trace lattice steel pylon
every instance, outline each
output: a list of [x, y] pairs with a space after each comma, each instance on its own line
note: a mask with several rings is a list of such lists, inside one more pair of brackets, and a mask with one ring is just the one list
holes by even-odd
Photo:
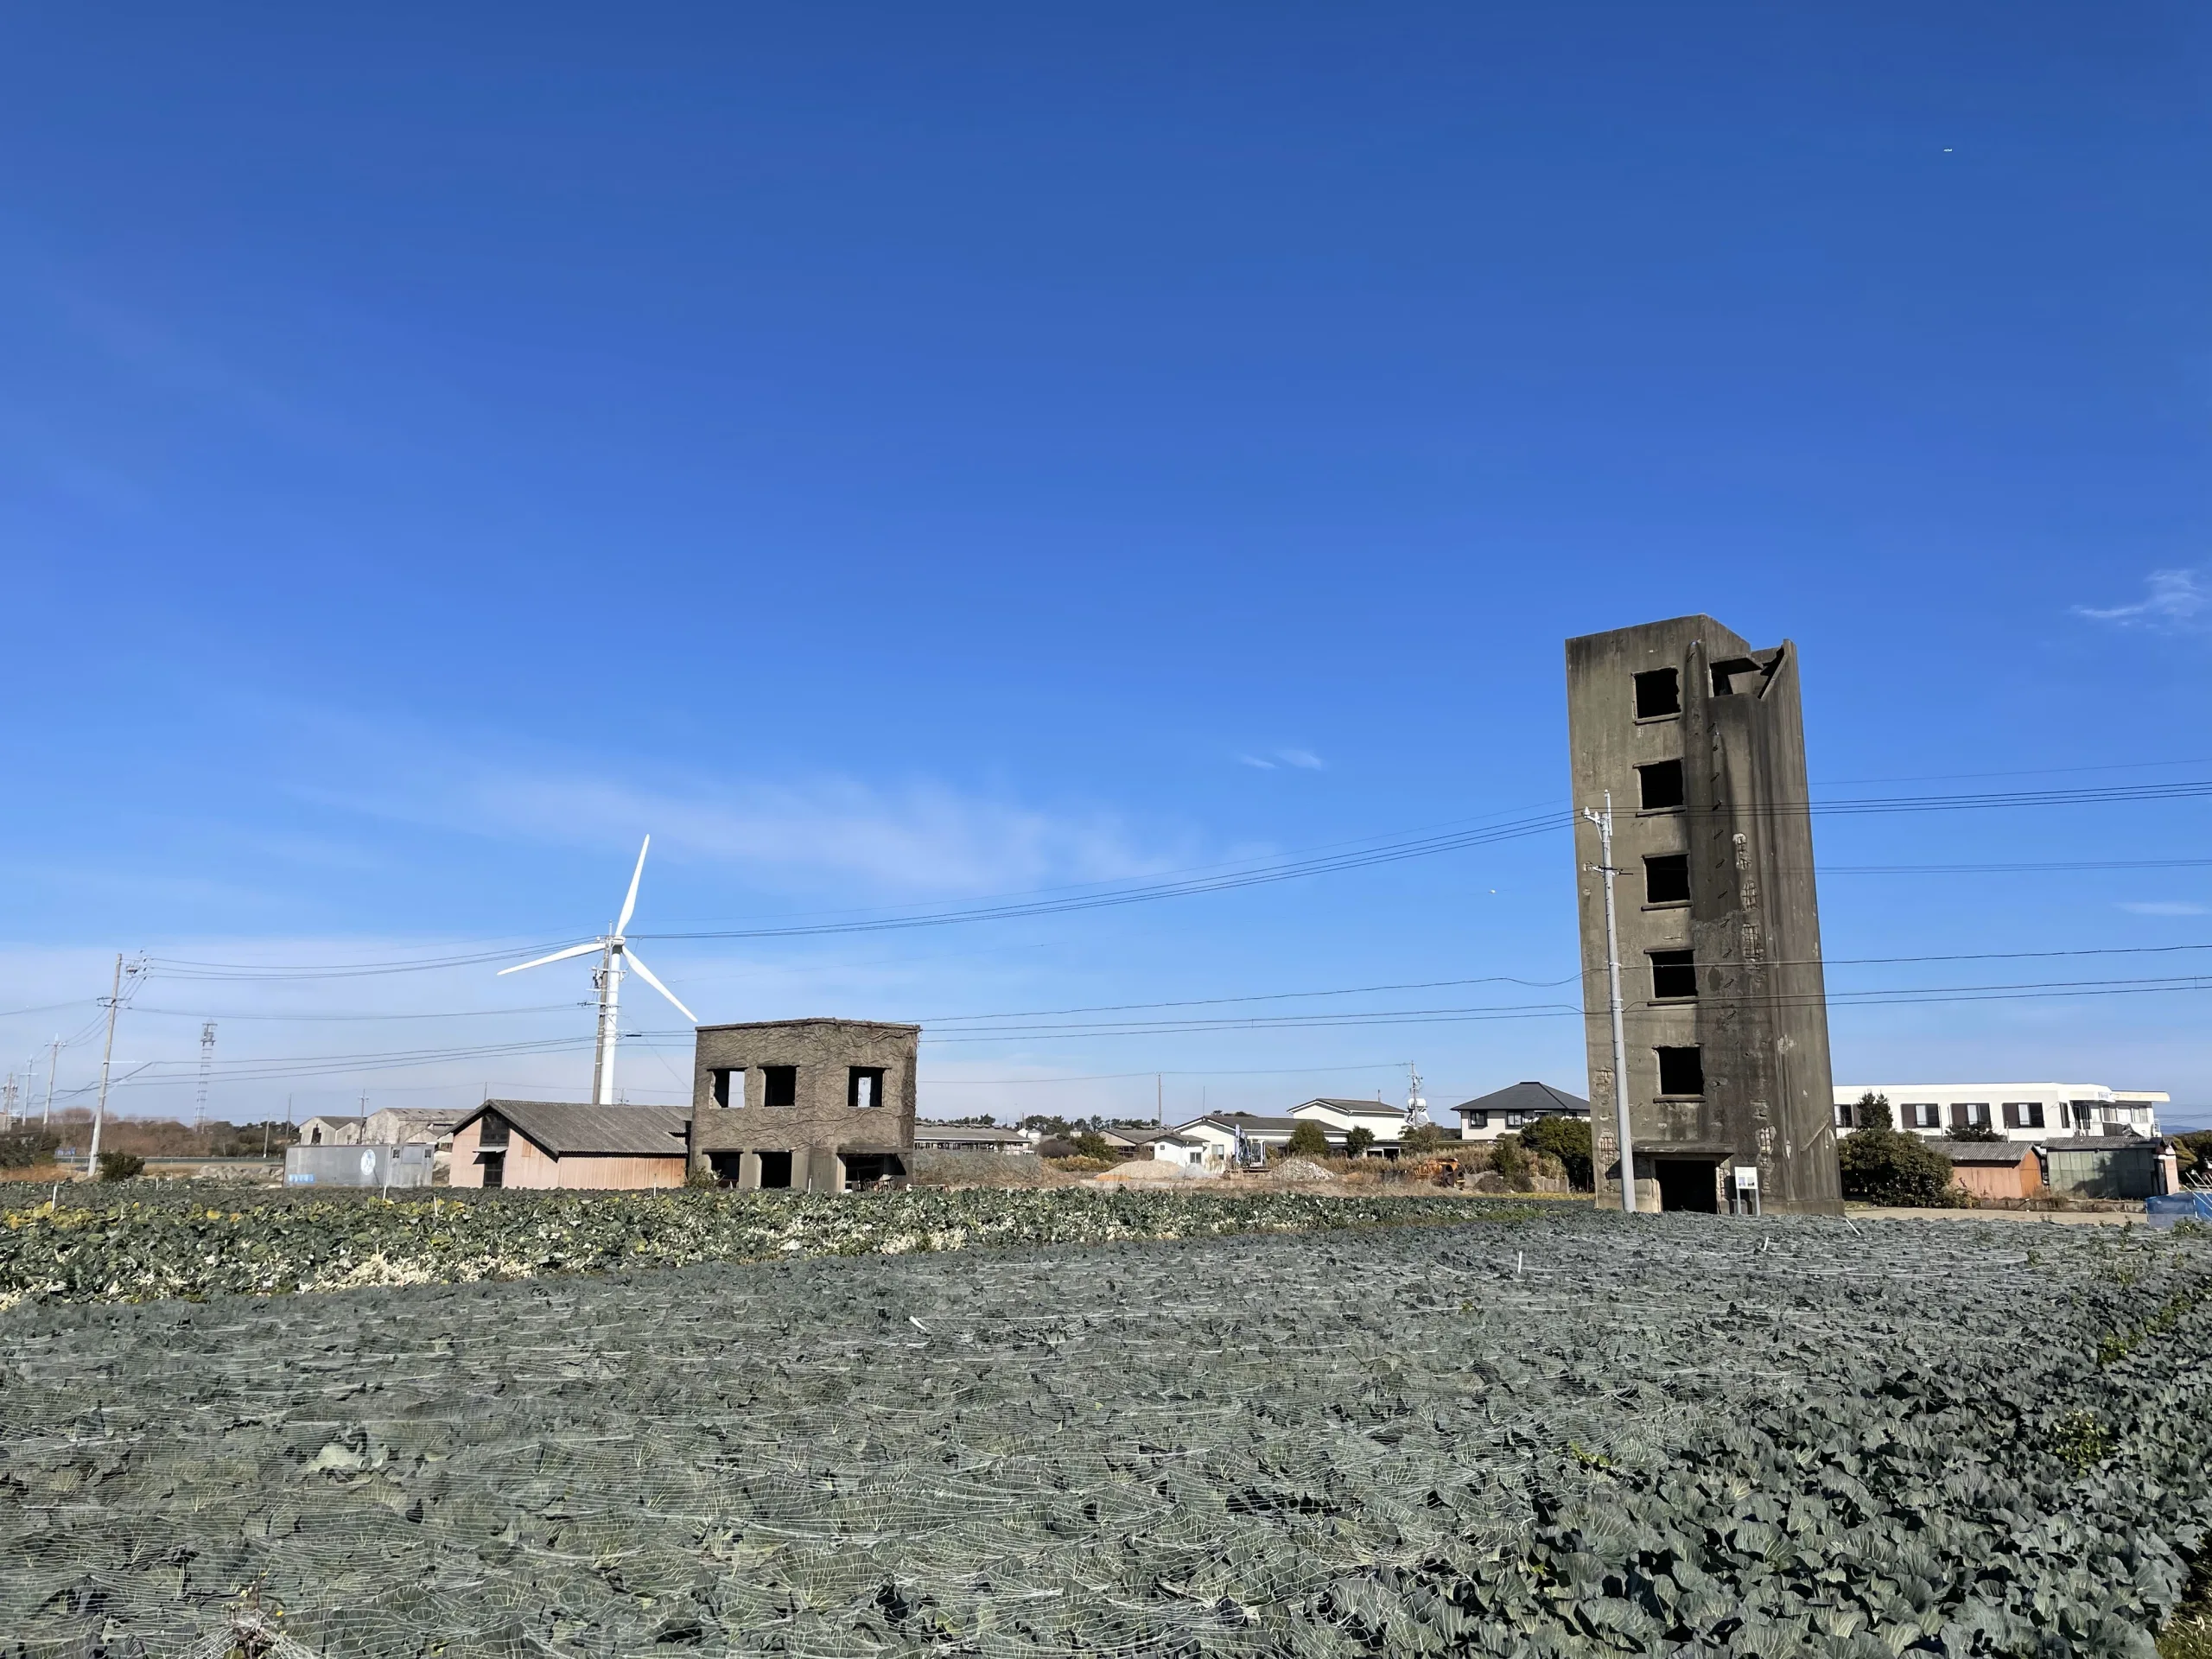
[[210, 1020], [203, 1024], [200, 1039], [200, 1059], [196, 1091], [194, 1128], [197, 1129], [203, 1127], [206, 1118], [216, 1037], [217, 1023]]

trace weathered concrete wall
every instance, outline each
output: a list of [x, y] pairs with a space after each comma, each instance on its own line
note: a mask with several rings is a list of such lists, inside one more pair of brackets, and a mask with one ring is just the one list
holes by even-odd
[[[847, 1156], [911, 1154], [914, 1135], [918, 1026], [814, 1019], [700, 1027], [696, 1040], [691, 1158], [695, 1167], [712, 1167], [715, 1153], [739, 1154], [740, 1185], [760, 1184], [759, 1153], [791, 1152], [793, 1188], [840, 1190]], [[882, 1071], [881, 1105], [862, 1109], [848, 1104], [850, 1072], [855, 1066]], [[794, 1104], [771, 1108], [765, 1103], [766, 1067], [796, 1067]], [[716, 1073], [743, 1070], [742, 1099], [721, 1107], [715, 1101]]]
[[[1764, 1209], [1836, 1212], [1841, 1205], [1833, 1127], [1832, 1086], [1796, 652], [1791, 645], [1758, 652], [1711, 618], [1693, 616], [1568, 640], [1567, 654], [1574, 805], [1580, 814], [1612, 795], [1618, 936], [1638, 1205], [1659, 1206], [1659, 1160], [1712, 1160], [1719, 1168], [1757, 1163]], [[1592, 1118], [1600, 1203], [1619, 1203], [1603, 895], [1598, 829], [1578, 816], [1575, 841]], [[1650, 951], [1691, 950], [1696, 996], [1655, 1001]], [[1705, 1076], [1700, 1093], [1662, 1093], [1658, 1049], [1697, 1048]], [[1682, 761], [1682, 805], [1644, 809], [1637, 767]], [[1687, 858], [1688, 899], [1653, 902], [1646, 887], [1647, 860], [1669, 854]], [[1674, 670], [1678, 711], [1638, 716], [1636, 675]]]

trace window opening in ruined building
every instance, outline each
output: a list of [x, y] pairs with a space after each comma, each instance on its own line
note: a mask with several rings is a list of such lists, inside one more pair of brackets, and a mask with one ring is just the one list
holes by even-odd
[[764, 1151], [759, 1154], [761, 1188], [777, 1190], [788, 1189], [792, 1185], [793, 1154], [790, 1150]]
[[1917, 1128], [1935, 1128], [1940, 1127], [1940, 1106], [1935, 1103], [1910, 1103], [1904, 1106], [1906, 1120], [1911, 1127]]
[[1706, 1090], [1700, 1050], [1698, 1046], [1658, 1047], [1659, 1092], [1662, 1096], [1690, 1097], [1701, 1096]]
[[1681, 708], [1678, 670], [1667, 668], [1635, 674], [1633, 677], [1636, 718], [1647, 719], [1680, 714]]
[[2002, 1107], [2005, 1126], [2009, 1128], [2038, 1128], [2045, 1127], [2044, 1105], [2040, 1102], [2005, 1103]]
[[742, 1108], [745, 1101], [745, 1068], [716, 1068], [712, 1072], [712, 1100], [716, 1108]]
[[1636, 768], [1639, 779], [1641, 808], [1646, 811], [1681, 808], [1685, 801], [1683, 764], [1679, 759], [1640, 766]]
[[880, 1068], [852, 1067], [849, 1071], [848, 1106], [859, 1109], [874, 1108], [881, 1105], [884, 1071]]
[[787, 1065], [762, 1066], [764, 1105], [769, 1107], [793, 1107], [796, 1103], [798, 1067]]
[[1669, 854], [1646, 857], [1643, 861], [1646, 877], [1646, 902], [1652, 905], [1687, 903], [1690, 898], [1688, 855], [1684, 854]]
[[1648, 952], [1651, 965], [1653, 1000], [1657, 1001], [1695, 1000], [1698, 993], [1694, 952], [1686, 949]]
[[497, 1113], [486, 1113], [480, 1121], [479, 1129], [479, 1146], [487, 1147], [505, 1147], [509, 1143], [509, 1123], [502, 1116]]
[[1988, 1128], [1991, 1124], [1991, 1109], [1988, 1103], [1954, 1103], [1950, 1109], [1952, 1127], [1956, 1128]]
[[506, 1154], [503, 1152], [480, 1152], [478, 1159], [481, 1170], [481, 1185], [486, 1188], [499, 1188], [504, 1186], [504, 1168]]
[[1738, 658], [1716, 662], [1711, 667], [1711, 677], [1713, 694], [1718, 696], [1734, 695], [1739, 691], [1747, 692], [1754, 688], [1748, 684], [1739, 688], [1734, 683], [1737, 677], [1756, 675], [1761, 672], [1761, 665], [1751, 658]]
[[[2076, 1100], [2070, 1103], [2072, 1127], [2080, 1129], [2088, 1128], [2094, 1123], [2098, 1103], [2094, 1101]], [[2061, 1122], [2065, 1121], [2063, 1115]]]
[[888, 1153], [848, 1153], [843, 1154], [847, 1191], [861, 1191], [893, 1185], [905, 1179], [906, 1170], [899, 1154]]
[[1856, 1108], [1849, 1103], [1839, 1103], [1834, 1109], [1834, 1124], [1837, 1128], [1849, 1129], [1858, 1127]]

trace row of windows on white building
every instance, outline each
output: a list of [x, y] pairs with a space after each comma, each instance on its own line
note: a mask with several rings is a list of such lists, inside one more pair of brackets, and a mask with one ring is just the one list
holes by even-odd
[[1845, 1132], [1866, 1126], [1859, 1103], [1869, 1093], [1887, 1099], [1894, 1127], [1936, 1137], [1956, 1129], [1992, 1130], [2007, 1140], [2043, 1141], [2056, 1138], [2131, 1135], [2156, 1136], [2158, 1109], [2171, 1099], [2163, 1092], [2118, 1090], [2097, 1084], [1882, 1084], [1838, 1085], [1834, 1090], [1835, 1126]]

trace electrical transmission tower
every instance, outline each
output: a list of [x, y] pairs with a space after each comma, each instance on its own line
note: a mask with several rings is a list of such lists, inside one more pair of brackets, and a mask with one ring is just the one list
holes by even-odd
[[210, 1020], [203, 1024], [200, 1039], [200, 1060], [196, 1092], [194, 1127], [196, 1130], [205, 1126], [217, 1029], [216, 1022]]

